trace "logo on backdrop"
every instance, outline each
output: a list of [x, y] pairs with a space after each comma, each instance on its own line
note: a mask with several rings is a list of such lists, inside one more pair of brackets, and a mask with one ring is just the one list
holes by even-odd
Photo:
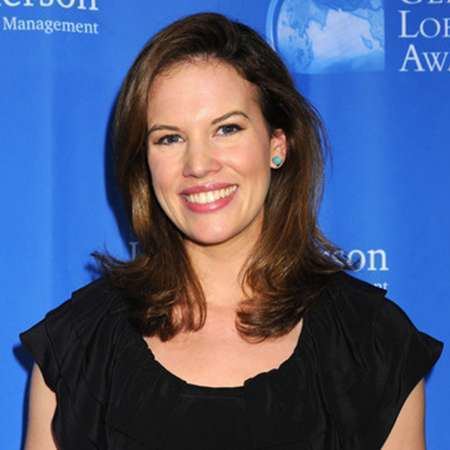
[[[347, 261], [353, 265], [355, 272], [360, 272], [364, 271], [367, 273], [380, 275], [384, 272], [388, 272], [389, 270], [387, 254], [386, 250], [382, 248], [362, 249], [355, 248], [347, 252], [341, 250], [337, 252], [339, 257], [343, 256]], [[376, 286], [388, 290], [388, 282], [380, 280], [378, 282], [372, 283]]]
[[[442, 50], [449, 48], [450, 28], [450, 0], [401, 0], [402, 7], [399, 11], [400, 31], [398, 38], [407, 44], [407, 46], [399, 72], [450, 72], [450, 58], [448, 50]], [[420, 14], [422, 5], [434, 5], [435, 13], [433, 16]], [[449, 14], [445, 18], [444, 14]]]
[[285, 59], [294, 73], [309, 74], [363, 71], [384, 71], [385, 60], [384, 0], [272, 0], [269, 7], [266, 23], [266, 34], [269, 42]]
[[[8, 14], [2, 16], [2, 31], [7, 32], [40, 32], [46, 34], [63, 33], [96, 35], [100, 33], [99, 23], [88, 20], [84, 20], [85, 14], [99, 11], [99, 0], [0, 0], [0, 12]], [[47, 18], [49, 12], [52, 16], [59, 11], [65, 15], [59, 20]], [[69, 18], [73, 20], [67, 20], [67, 11], [76, 12], [82, 14], [83, 20], [79, 20], [80, 14]]]

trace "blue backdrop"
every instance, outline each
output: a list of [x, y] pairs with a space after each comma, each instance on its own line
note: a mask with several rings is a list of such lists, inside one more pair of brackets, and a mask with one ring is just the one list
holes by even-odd
[[[450, 112], [450, 5], [449, 1], [391, 0], [166, 0], [162, 2], [139, 0], [0, 0], [1, 87], [0, 110], [2, 189], [1, 301], [4, 318], [0, 333], [1, 386], [0, 443], [2, 449], [20, 449], [22, 438], [30, 358], [20, 346], [17, 335], [91, 279], [89, 252], [105, 248], [119, 257], [127, 257], [134, 247], [115, 206], [115, 194], [108, 181], [111, 171], [106, 159], [108, 121], [118, 89], [129, 66], [148, 38], [163, 26], [184, 15], [202, 11], [216, 11], [242, 21], [257, 29], [284, 58], [301, 90], [320, 111], [328, 128], [334, 156], [327, 168], [326, 191], [320, 217], [324, 232], [352, 256], [361, 260], [357, 276], [388, 290], [388, 296], [405, 309], [418, 328], [448, 343], [450, 335], [450, 270], [449, 149], [447, 141]], [[446, 350], [427, 381], [427, 442], [430, 450], [449, 450], [450, 361]]]

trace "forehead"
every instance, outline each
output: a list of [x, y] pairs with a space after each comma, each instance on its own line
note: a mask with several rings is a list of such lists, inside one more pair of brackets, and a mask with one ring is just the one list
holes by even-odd
[[171, 114], [172, 116], [204, 112], [213, 114], [217, 112], [223, 113], [225, 109], [241, 108], [250, 110], [255, 108], [259, 109], [258, 96], [258, 87], [244, 79], [233, 66], [217, 60], [197, 60], [177, 64], [158, 75], [151, 84], [148, 96], [148, 117]]

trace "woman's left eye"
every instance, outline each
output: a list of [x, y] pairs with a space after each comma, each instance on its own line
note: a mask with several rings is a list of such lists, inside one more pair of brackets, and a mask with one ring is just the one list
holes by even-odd
[[233, 134], [241, 130], [243, 128], [236, 124], [228, 124], [220, 127], [219, 127], [218, 131], [223, 130], [221, 131], [223, 132], [218, 134], [225, 135]]

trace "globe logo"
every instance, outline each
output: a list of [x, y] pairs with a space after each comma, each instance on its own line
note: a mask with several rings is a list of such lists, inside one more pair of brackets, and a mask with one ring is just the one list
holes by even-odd
[[371, 71], [379, 71], [384, 70], [385, 61], [384, 14], [383, 0], [272, 0], [269, 6], [266, 23], [266, 36], [270, 44], [285, 60], [293, 72], [301, 74], [310, 74]]

